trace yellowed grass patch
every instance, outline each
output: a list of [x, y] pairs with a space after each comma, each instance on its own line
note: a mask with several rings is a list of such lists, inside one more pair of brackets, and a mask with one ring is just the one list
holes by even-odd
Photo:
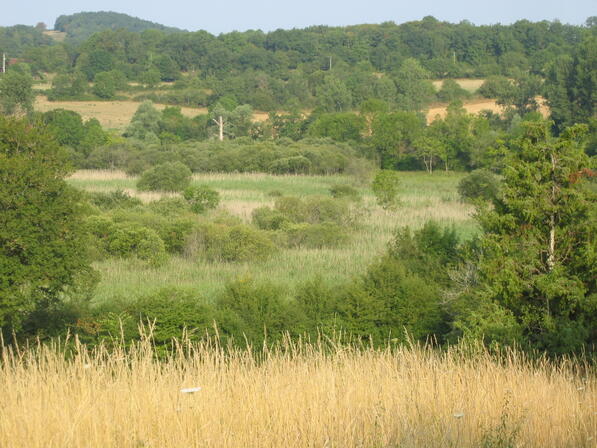
[[576, 373], [570, 364], [531, 363], [514, 353], [497, 360], [485, 353], [465, 357], [454, 351], [442, 354], [427, 349], [407, 348], [379, 351], [338, 346], [327, 354], [315, 345], [287, 345], [285, 350], [266, 350], [260, 354], [261, 361], [249, 351], [224, 352], [215, 344], [187, 345], [164, 362], [156, 362], [149, 342], [126, 350], [88, 352], [81, 346], [70, 360], [48, 347], [34, 348], [18, 353], [4, 349], [0, 369], [0, 446], [13, 448], [124, 447], [432, 447], [595, 447], [597, 395], [595, 376]]
[[[504, 112], [504, 108], [497, 104], [496, 100], [492, 99], [482, 99], [463, 102], [463, 106], [467, 111], [468, 113], [475, 114], [485, 110], [489, 110], [495, 113], [500, 114]], [[427, 113], [427, 121], [431, 122], [438, 118], [444, 118], [447, 113], [447, 105], [441, 104], [430, 108]], [[545, 117], [549, 116], [550, 111], [545, 101], [542, 97], [536, 97], [539, 104], [539, 112]]]
[[[45, 96], [37, 96], [35, 104], [35, 110], [42, 112], [57, 109], [63, 109], [72, 110], [80, 114], [84, 119], [95, 118], [101, 123], [103, 127], [110, 129], [123, 129], [129, 124], [132, 117], [141, 103], [134, 101], [48, 101]], [[181, 110], [184, 115], [191, 117], [201, 114], [207, 114], [207, 108], [197, 108], [181, 107]], [[159, 104], [155, 104], [156, 109], [161, 110], [168, 106]]]

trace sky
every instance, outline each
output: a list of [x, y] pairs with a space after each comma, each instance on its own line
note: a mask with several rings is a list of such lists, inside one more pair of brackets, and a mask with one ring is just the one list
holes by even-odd
[[6, 1], [0, 11], [0, 27], [18, 24], [34, 25], [39, 22], [45, 22], [51, 30], [58, 15], [87, 11], [116, 11], [163, 24], [193, 31], [202, 29], [215, 34], [237, 30], [259, 29], [266, 31], [278, 29], [301, 28], [312, 25], [345, 25], [394, 21], [398, 24], [432, 15], [438, 19], [456, 23], [465, 20], [478, 24], [512, 23], [520, 19], [534, 21], [559, 19], [562, 23], [583, 24], [589, 16], [597, 16], [597, 0], [499, 0], [495, 1], [477, 0], [295, 0], [197, 0], [193, 1], [173, 0], [27, 0], [23, 1]]

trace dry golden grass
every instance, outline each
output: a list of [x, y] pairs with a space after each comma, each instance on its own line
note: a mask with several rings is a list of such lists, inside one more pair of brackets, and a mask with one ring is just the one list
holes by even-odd
[[43, 34], [49, 37], [58, 42], [62, 42], [66, 39], [67, 35], [67, 33], [53, 30], [47, 30], [43, 32]]
[[[132, 117], [141, 103], [134, 101], [50, 101], [44, 96], [37, 96], [36, 101], [34, 106], [35, 110], [42, 112], [61, 108], [75, 111], [81, 115], [84, 119], [95, 118], [101, 123], [103, 127], [111, 129], [123, 129], [129, 124]], [[184, 115], [191, 117], [201, 114], [207, 113], [207, 108], [197, 108], [181, 107], [181, 110]], [[155, 104], [156, 108], [160, 110], [168, 106], [159, 104]]]
[[[481, 86], [485, 81], [485, 79], [477, 79], [461, 78], [459, 79], [454, 79], [462, 88], [472, 93], [476, 92]], [[435, 80], [432, 82], [436, 90], [440, 90], [443, 84], [443, 80]]]
[[[476, 114], [484, 110], [488, 110], [500, 114], [504, 112], [504, 108], [496, 103], [496, 101], [492, 99], [482, 99], [478, 100], [473, 100], [464, 102], [463, 106], [469, 114]], [[431, 107], [427, 113], [427, 121], [430, 122], [434, 121], [439, 115], [439, 118], [444, 118], [447, 113], [447, 104]], [[539, 112], [545, 117], [549, 116], [549, 108], [542, 97], [536, 97], [539, 104]]]
[[[0, 365], [0, 446], [13, 448], [126, 447], [326, 447], [595, 447], [597, 395], [594, 373], [578, 373], [571, 363], [530, 362], [513, 352], [496, 359], [483, 352], [467, 356], [455, 350], [442, 353], [415, 347], [380, 351], [336, 346], [325, 351], [318, 345], [298, 344], [261, 352], [257, 356], [246, 350], [224, 351], [215, 344], [183, 345], [165, 361], [156, 362], [150, 343], [142, 343], [126, 351], [118, 349], [110, 353], [101, 348], [91, 353], [79, 345], [75, 355], [67, 360], [54, 349], [43, 346], [21, 351], [3, 350]], [[183, 393], [180, 389], [200, 387], [195, 393]]]

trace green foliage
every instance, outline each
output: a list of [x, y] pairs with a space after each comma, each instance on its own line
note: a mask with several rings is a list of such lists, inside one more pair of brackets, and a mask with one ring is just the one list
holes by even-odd
[[219, 310], [219, 327], [225, 336], [236, 336], [235, 341], [241, 345], [245, 340], [257, 346], [262, 346], [265, 341], [270, 342], [280, 341], [287, 331], [291, 330], [293, 334], [300, 334], [301, 323], [303, 319], [297, 309], [284, 298], [283, 290], [268, 282], [258, 283], [247, 277], [229, 283], [226, 289], [218, 299], [216, 306]]
[[491, 76], [486, 79], [481, 86], [478, 91], [479, 94], [486, 98], [495, 98], [502, 97], [506, 96], [511, 87], [510, 82], [507, 77], [503, 76], [495, 75], [496, 76]]
[[269, 172], [276, 174], [305, 174], [309, 173], [311, 166], [311, 161], [307, 158], [303, 156], [292, 156], [294, 157], [289, 157], [278, 159], [272, 162], [269, 166]]
[[285, 225], [283, 228], [284, 232], [284, 244], [289, 247], [296, 248], [331, 248], [340, 246], [348, 242], [349, 236], [345, 228], [337, 224], [330, 222], [324, 222], [316, 224], [302, 223]]
[[144, 101], [138, 108], [131, 120], [131, 124], [127, 128], [125, 132], [125, 136], [151, 143], [155, 143], [159, 142], [158, 135], [160, 131], [160, 126], [161, 114], [153, 105], [152, 101]]
[[79, 99], [83, 98], [88, 88], [87, 81], [84, 74], [80, 72], [76, 72], [72, 74], [57, 74], [52, 81], [52, 86], [47, 95], [50, 101]]
[[137, 32], [148, 30], [159, 30], [167, 32], [176, 32], [180, 30], [130, 16], [126, 14], [111, 12], [99, 11], [97, 12], [82, 12], [69, 15], [62, 15], [57, 18], [55, 22], [54, 29], [59, 31], [66, 32], [69, 37], [77, 41], [81, 41], [98, 32], [105, 30], [120, 29], [124, 29]]
[[447, 79], [443, 81], [442, 86], [440, 90], [437, 94], [437, 97], [440, 101], [449, 102], [447, 103], [457, 100], [465, 99], [470, 98], [471, 94], [466, 90], [461, 87], [455, 80], [451, 79]]
[[554, 122], [558, 131], [562, 131], [565, 127], [578, 123], [587, 123], [590, 119], [595, 117], [595, 92], [597, 88], [597, 38], [593, 35], [585, 38], [581, 45], [577, 46], [572, 56], [566, 55], [559, 58], [552, 62], [547, 72], [544, 91], [550, 108], [551, 118]]
[[0, 77], [0, 108], [5, 115], [16, 115], [31, 114], [33, 111], [34, 96], [32, 88], [32, 79], [30, 75], [26, 74], [22, 74], [17, 71], [9, 71]]
[[147, 262], [152, 266], [156, 267], [161, 265], [167, 260], [164, 242], [155, 231], [133, 223], [117, 223], [108, 236], [107, 243], [108, 252], [112, 255], [124, 258], [134, 257]]
[[349, 185], [341, 184], [335, 184], [330, 187], [330, 192], [331, 196], [337, 199], [341, 198], [345, 198], [350, 200], [357, 201], [361, 199], [359, 191], [353, 187]]
[[104, 71], [96, 73], [94, 79], [94, 84], [92, 90], [94, 94], [103, 99], [110, 99], [114, 98], [117, 90], [121, 90], [127, 87], [127, 81], [125, 75], [121, 72], [117, 70], [112, 70], [110, 71]]
[[352, 113], [335, 113], [333, 114], [322, 114], [310, 125], [308, 134], [315, 137], [329, 137], [337, 141], [361, 141], [361, 133], [364, 128], [364, 121], [362, 117]]
[[167, 162], [145, 171], [137, 183], [137, 189], [144, 191], [159, 191], [176, 192], [181, 191], [188, 187], [190, 183], [192, 174], [189, 168], [181, 162]]
[[110, 210], [118, 208], [133, 208], [142, 205], [142, 201], [131, 196], [127, 193], [121, 190], [117, 190], [108, 193], [96, 192], [88, 193], [89, 201], [94, 205], [103, 210]]
[[185, 189], [183, 193], [183, 197], [190, 205], [192, 211], [196, 213], [202, 213], [208, 210], [216, 208], [220, 201], [220, 196], [218, 192], [205, 185], [199, 186], [190, 186]]
[[81, 197], [76, 191], [67, 185], [64, 179], [70, 172], [65, 155], [47, 132], [24, 121], [10, 119], [0, 116], [0, 210], [0, 314], [0, 326], [9, 331], [19, 331], [21, 323], [28, 313], [44, 304], [54, 303], [78, 285], [91, 289], [94, 280], [86, 251], [86, 241], [79, 202]]
[[395, 79], [396, 86], [398, 90], [397, 102], [400, 109], [407, 111], [420, 111], [426, 108], [435, 96], [435, 90], [432, 83], [429, 81], [430, 73], [421, 66], [420, 62], [412, 58], [405, 60], [396, 74]]
[[379, 205], [385, 209], [390, 209], [396, 207], [399, 203], [398, 195], [400, 183], [398, 172], [387, 170], [381, 170], [376, 174], [371, 187], [373, 192]]
[[346, 86], [343, 81], [331, 75], [325, 77], [324, 81], [321, 86], [317, 89], [317, 99], [318, 105], [323, 112], [342, 112], [351, 108], [353, 100], [351, 93]]
[[557, 353], [577, 351], [587, 344], [595, 344], [595, 300], [597, 292], [596, 280], [595, 236], [597, 232], [595, 217], [595, 192], [588, 187], [586, 176], [592, 174], [590, 162], [583, 150], [582, 143], [586, 128], [580, 125], [566, 130], [558, 139], [551, 137], [548, 123], [540, 122], [523, 123], [524, 135], [512, 143], [508, 151], [501, 193], [493, 202], [493, 208], [479, 212], [479, 220], [484, 232], [481, 242], [482, 254], [479, 266], [481, 285], [479, 293], [484, 299], [503, 308], [514, 317], [528, 343], [534, 347]]
[[277, 248], [265, 232], [253, 228], [245, 225], [203, 224], [189, 238], [187, 246], [187, 253], [192, 256], [200, 255], [210, 261], [229, 262], [241, 262], [262, 261], [267, 259], [277, 252]]
[[252, 221], [254, 225], [263, 230], [279, 230], [287, 227], [291, 221], [285, 214], [278, 210], [273, 210], [269, 207], [260, 207], [253, 210], [252, 215]]
[[458, 185], [458, 192], [463, 201], [475, 201], [477, 200], [492, 201], [497, 198], [500, 186], [500, 180], [491, 171], [484, 169], [480, 169], [474, 171], [462, 178]]

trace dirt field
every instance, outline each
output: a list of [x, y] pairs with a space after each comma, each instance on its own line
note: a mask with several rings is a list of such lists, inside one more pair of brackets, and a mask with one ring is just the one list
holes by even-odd
[[[133, 101], [55, 101], [51, 102], [44, 96], [37, 96], [35, 104], [35, 110], [42, 112], [61, 108], [74, 111], [80, 114], [84, 119], [95, 118], [99, 120], [103, 127], [110, 129], [123, 129], [129, 124], [132, 117], [141, 103]], [[197, 108], [181, 107], [181, 110], [184, 115], [191, 117], [201, 114], [207, 114], [207, 108]], [[157, 104], [154, 106], [160, 110], [168, 106]]]

